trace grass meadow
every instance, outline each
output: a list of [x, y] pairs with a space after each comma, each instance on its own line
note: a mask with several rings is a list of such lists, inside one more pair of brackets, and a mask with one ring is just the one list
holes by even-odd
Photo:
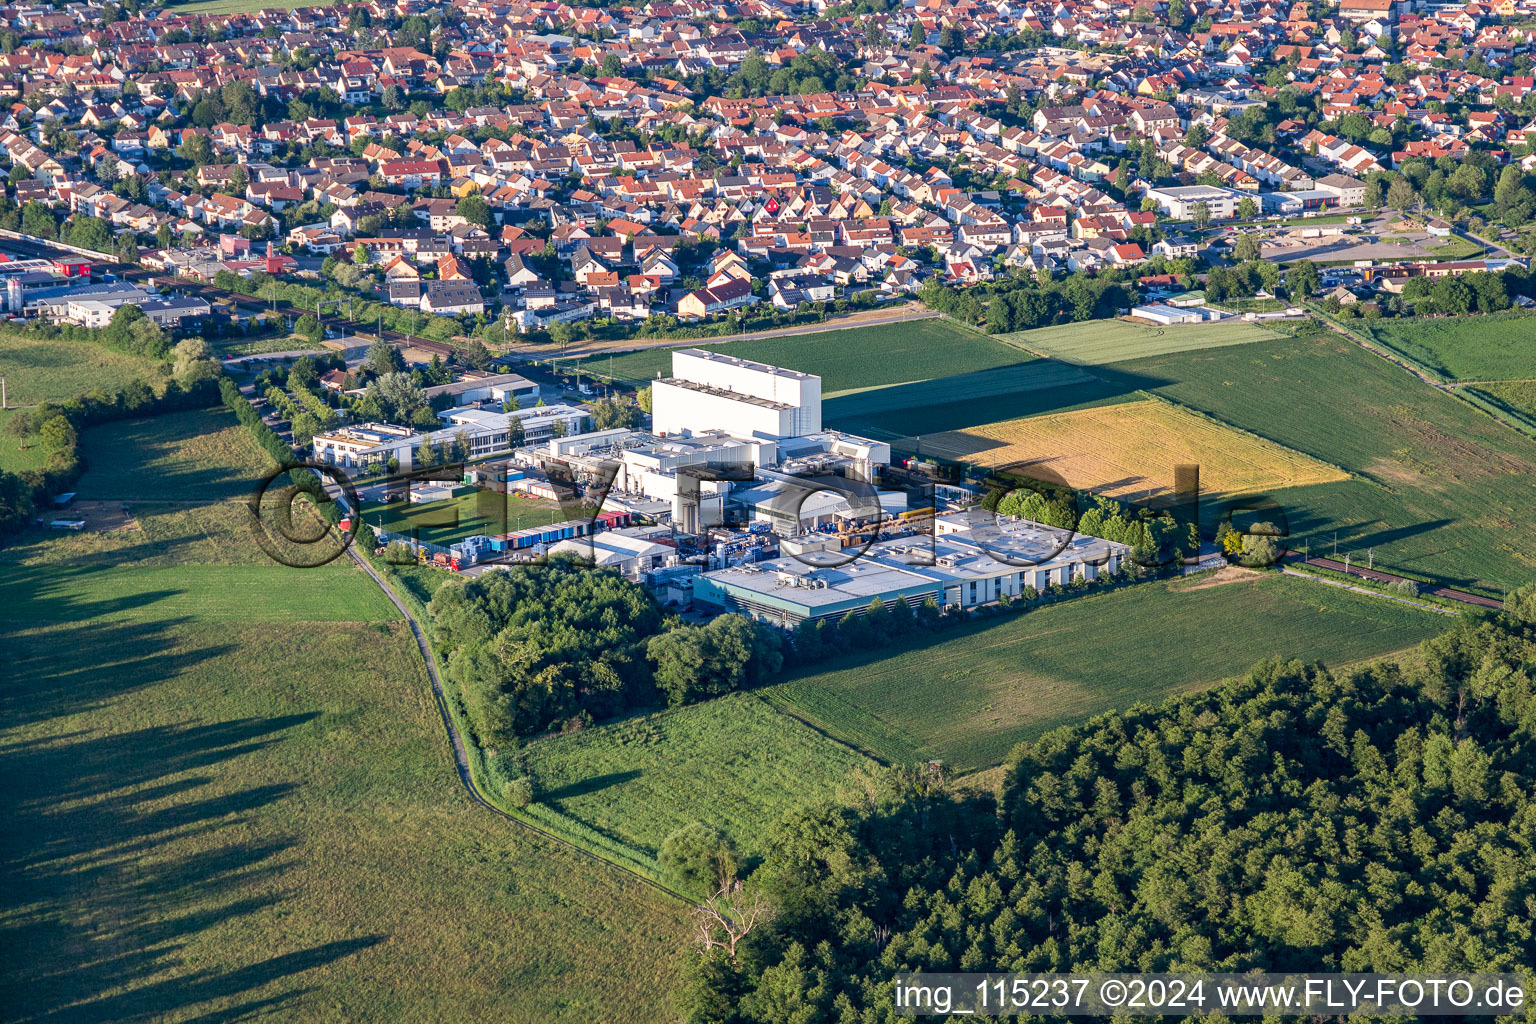
[[1273, 655], [1342, 664], [1405, 649], [1448, 628], [1445, 616], [1267, 572], [1212, 586], [1208, 577], [1152, 583], [1070, 600], [1012, 617], [970, 625], [934, 640], [924, 637], [888, 650], [847, 657], [760, 692], [767, 700], [851, 744], [894, 764], [939, 758], [959, 773], [999, 764], [1014, 744], [1104, 711], [1157, 702], [1170, 695], [1203, 688], [1243, 672], [1257, 660]]
[[298, 569], [270, 562], [264, 565], [208, 565], [184, 564], [159, 567], [54, 564], [46, 567], [0, 565], [0, 603], [16, 621], [119, 621], [144, 618], [180, 621], [221, 622], [388, 621], [399, 614], [375, 586], [357, 586], [359, 571], [347, 560], [318, 568]]
[[[1024, 361], [1028, 356], [995, 340], [934, 318], [899, 323], [743, 341], [676, 346], [701, 348], [821, 376], [824, 397], [848, 391], [978, 372]], [[659, 375], [670, 376], [672, 350], [659, 348], [612, 356], [593, 356], [580, 364], [597, 376], [642, 385]]]
[[5, 432], [5, 424], [17, 414], [17, 410], [0, 410], [0, 470], [18, 472], [42, 468], [46, 462], [47, 451], [34, 436], [24, 449], [16, 437]]
[[86, 430], [83, 442], [88, 467], [75, 488], [82, 498], [105, 500], [188, 501], [212, 501], [249, 498], [265, 474], [273, 468], [265, 453], [226, 409], [216, 407], [106, 424]]
[[1346, 327], [1404, 356], [1446, 380], [1536, 380], [1536, 315], [1514, 311], [1505, 313], [1450, 317], [1417, 317], [1371, 321], [1348, 321]]
[[9, 406], [30, 406], [46, 401], [62, 401], [97, 388], [115, 391], [137, 378], [147, 380], [158, 390], [168, 372], [163, 372], [160, 363], [140, 357], [117, 352], [92, 343], [30, 338], [0, 330], [0, 374], [6, 378], [6, 398]]
[[469, 802], [460, 790], [418, 655], [403, 623], [208, 623], [143, 618], [111, 622], [5, 622], [0, 628], [11, 669], [3, 688], [6, 828], [0, 846], [11, 873], [0, 920], [8, 1019], [231, 1020], [259, 1016], [288, 1021], [659, 1020], [686, 941], [682, 909], [626, 877], [522, 831]]
[[651, 858], [670, 831], [699, 820], [733, 837], [746, 856], [762, 854], [760, 843], [769, 826], [788, 809], [818, 797], [829, 797], [858, 771], [876, 767], [867, 757], [821, 735], [800, 721], [771, 709], [751, 694], [735, 694], [701, 704], [618, 721], [568, 736], [553, 736], [530, 743], [523, 752], [541, 796], [527, 811], [537, 820], [547, 807]]
[[[1154, 382], [1149, 388], [1159, 395], [1354, 473], [1356, 480], [1274, 490], [1269, 496], [1279, 508], [1264, 517], [1285, 523], [1292, 547], [1331, 552], [1337, 530], [1339, 555], [1349, 552], [1357, 562], [1372, 557], [1377, 566], [1496, 594], [1536, 578], [1536, 553], [1529, 544], [1530, 481], [1536, 473], [1536, 443], [1342, 338], [1330, 337], [1279, 339], [1242, 346], [1173, 354], [1117, 364], [1109, 369]], [[1204, 515], [1218, 513], [1208, 502]]]
[[1000, 340], [1038, 354], [1084, 365], [1101, 365], [1150, 356], [1236, 345], [1274, 338], [1273, 332], [1255, 324], [1243, 321], [1193, 325], [1156, 326], [1115, 319], [1058, 325], [999, 336]]
[[[5, 777], [0, 855], [8, 868], [0, 912], [0, 994], [8, 1020], [280, 1020], [289, 1021], [621, 1021], [663, 1019], [688, 940], [685, 908], [628, 877], [527, 832], [470, 802], [460, 783], [413, 637], [369, 579], [346, 559], [313, 571], [278, 567], [247, 539], [247, 511], [240, 502], [134, 502], [127, 525], [107, 531], [57, 535], [33, 531], [0, 550], [0, 640], [9, 670], [0, 677], [0, 767]], [[203, 450], [188, 435], [198, 417], [181, 415], [124, 427], [154, 441], [149, 460], [173, 480], [237, 480], [252, 469], [234, 441]], [[86, 458], [100, 468], [103, 448], [127, 455], [132, 445], [104, 430], [86, 436]]]

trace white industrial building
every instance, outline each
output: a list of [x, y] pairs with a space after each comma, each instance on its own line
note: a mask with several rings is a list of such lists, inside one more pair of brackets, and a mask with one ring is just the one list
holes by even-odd
[[1213, 221], [1235, 218], [1238, 204], [1245, 198], [1253, 197], [1240, 191], [1221, 187], [1200, 185], [1148, 189], [1145, 195], [1156, 203], [1159, 211], [1176, 220], [1188, 220], [1193, 218], [1195, 207], [1203, 203]]
[[315, 457], [328, 463], [346, 466], [362, 466], [374, 463], [387, 463], [392, 457], [404, 471], [414, 467], [417, 451], [424, 441], [450, 448], [462, 433], [468, 444], [468, 459], [478, 459], [512, 451], [511, 421], [522, 422], [524, 442], [536, 442], [564, 434], [580, 434], [589, 421], [589, 412], [581, 407], [559, 404], [503, 412], [468, 406], [446, 410], [438, 415], [445, 425], [442, 429], [420, 432], [408, 427], [376, 423], [344, 427], [315, 435], [312, 442]]
[[702, 605], [736, 611], [777, 626], [792, 627], [807, 619], [839, 618], [851, 611], [862, 613], [876, 597], [889, 604], [902, 597], [915, 606], [932, 597], [943, 608], [964, 609], [1020, 596], [1027, 586], [1039, 591], [1053, 584], [1066, 584], [1079, 575], [1087, 579], [1118, 571], [1130, 547], [1023, 520], [961, 513], [936, 519], [934, 537], [904, 537], [876, 541], [846, 564], [809, 565], [797, 558], [782, 558], [703, 573], [694, 579], [694, 599]]
[[821, 432], [821, 380], [818, 376], [699, 349], [673, 351], [673, 377], [656, 380], [652, 386], [653, 430], [663, 436], [686, 436], [706, 430], [718, 430], [735, 436], [773, 438], [801, 436]]

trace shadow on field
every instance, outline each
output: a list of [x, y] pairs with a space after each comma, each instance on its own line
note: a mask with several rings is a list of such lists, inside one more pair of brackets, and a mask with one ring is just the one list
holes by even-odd
[[[12, 729], [41, 720], [76, 714], [132, 692], [156, 680], [174, 676], [208, 659], [219, 657], [233, 650], [229, 645], [207, 645], [195, 650], [175, 649], [170, 638], [177, 619], [148, 622], [81, 622], [46, 633], [48, 642], [19, 642], [24, 623], [13, 621], [0, 623], [0, 649], [4, 649], [5, 683], [0, 686], [0, 721]], [[60, 648], [67, 648], [71, 656], [60, 657]]]
[[957, 430], [1012, 419], [1129, 400], [1139, 391], [1162, 387], [1171, 382], [1156, 377], [1101, 367], [1085, 368], [1055, 360], [1043, 359], [984, 371], [874, 389], [829, 399], [824, 404], [824, 419], [829, 426], [856, 432], [862, 431], [884, 438], [910, 436]]
[[93, 566], [50, 566], [40, 571], [14, 570], [0, 575], [0, 604], [6, 607], [11, 618], [50, 622], [77, 622], [111, 616], [146, 607], [164, 599], [185, 593], [176, 589], [148, 591], [99, 600], [86, 600], [79, 595], [80, 591], [92, 588], [91, 577], [112, 570], [112, 565], [101, 564]]
[[[293, 793], [293, 783], [243, 783], [239, 759], [279, 741], [284, 734], [319, 717], [315, 712], [110, 730], [112, 725], [70, 730], [68, 717], [106, 705], [134, 714], [130, 699], [137, 689], [228, 652], [222, 645], [172, 651], [166, 623], [88, 624], [0, 633], [9, 661], [0, 696], [6, 728], [50, 720], [64, 726], [51, 736], [0, 743], [0, 766], [7, 784], [0, 788], [0, 859], [5, 865], [5, 909], [0, 926], [0, 1000], [7, 1021], [128, 1021], [173, 1018], [215, 1007], [197, 1020], [223, 1021], [271, 1011], [301, 994], [300, 984], [273, 997], [270, 985], [375, 945], [385, 936], [361, 936], [267, 956], [238, 942], [249, 916], [270, 913], [287, 895], [283, 880], [298, 856], [298, 837], [258, 832], [257, 819]], [[228, 956], [188, 963], [183, 959], [191, 937], [208, 932], [229, 938]]]
[[[257, 484], [260, 462], [243, 472], [236, 457], [199, 462], [178, 447], [189, 439], [212, 434], [236, 425], [234, 417], [219, 407], [174, 412], [86, 429], [81, 440], [87, 468], [75, 487], [81, 498], [108, 500], [217, 500], [248, 497]], [[245, 444], [244, 436], [234, 443]]]
[[573, 798], [590, 794], [614, 786], [623, 784], [640, 777], [642, 773], [637, 770], [629, 770], [594, 776], [544, 794], [540, 799], [556, 800]]

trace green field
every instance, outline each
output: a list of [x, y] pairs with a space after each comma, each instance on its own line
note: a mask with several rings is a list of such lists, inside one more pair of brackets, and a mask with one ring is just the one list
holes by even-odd
[[794, 719], [774, 711], [750, 694], [736, 694], [701, 704], [640, 717], [531, 743], [524, 752], [540, 793], [540, 802], [528, 808], [537, 821], [546, 806], [652, 858], [667, 834], [690, 822], [701, 821], [733, 837], [745, 855], [761, 854], [761, 841], [769, 826], [787, 809], [818, 797], [829, 797], [859, 769], [874, 769], [873, 762]]
[[1536, 553], [1527, 542], [1532, 477], [1536, 472], [1536, 443], [1340, 337], [1276, 340], [1244, 346], [1168, 355], [1114, 365], [1114, 371], [1166, 382], [1151, 388], [1160, 395], [1353, 472], [1359, 479], [1279, 491], [1270, 496], [1284, 509], [1293, 549], [1308, 545], [1313, 553], [1331, 549], [1337, 530], [1339, 550], [1363, 561], [1373, 547], [1375, 565], [1480, 589], [1493, 595], [1536, 578]]
[[6, 379], [6, 398], [9, 406], [29, 406], [45, 401], [61, 401], [98, 388], [114, 392], [138, 377], [149, 382], [158, 389], [163, 376], [158, 362], [113, 351], [99, 345], [83, 342], [33, 339], [0, 330], [0, 371]]
[[1480, 384], [1474, 389], [1488, 395], [1500, 402], [1528, 416], [1536, 416], [1536, 379], [1531, 380], [1514, 381]]
[[1454, 236], [1449, 242], [1428, 247], [1428, 251], [1438, 260], [1447, 261], [1463, 260], [1479, 258], [1490, 254], [1488, 248], [1475, 241]]
[[34, 438], [29, 439], [26, 448], [22, 448], [17, 438], [5, 432], [5, 424], [18, 413], [16, 409], [0, 410], [0, 470], [15, 472], [42, 468], [46, 461], [48, 451]]
[[[280, 1019], [286, 1021], [622, 1021], [665, 1019], [687, 945], [685, 908], [610, 868], [521, 829], [470, 801], [462, 790], [414, 640], [370, 580], [346, 559], [318, 571], [276, 567], [242, 538], [244, 508], [226, 501], [211, 505], [138, 503], [130, 526], [80, 534], [28, 534], [0, 551], [0, 641], [8, 663], [0, 687], [4, 894], [0, 899], [0, 993], [7, 1019], [105, 1021]], [[250, 468], [202, 460], [196, 469], [235, 477]], [[87, 459], [118, 442], [94, 431], [87, 437]]]
[[364, 505], [363, 519], [375, 529], [400, 534], [413, 535], [422, 542], [440, 545], [450, 545], [468, 536], [501, 534], [529, 527], [549, 525], [565, 521], [568, 516], [558, 503], [488, 490], [477, 489], [447, 500], [413, 504], [408, 502]]
[[828, 426], [891, 442], [903, 450], [919, 449], [921, 436], [973, 427], [996, 421], [1109, 404], [1133, 399], [1144, 382], [1130, 375], [1095, 372], [1054, 360], [1035, 359], [1015, 365], [925, 381], [862, 390], [831, 399], [824, 404], [824, 420]]
[[1444, 616], [1318, 584], [1265, 573], [1211, 586], [1200, 580], [1154, 583], [1072, 600], [988, 624], [966, 626], [933, 642], [925, 637], [899, 649], [850, 657], [763, 691], [766, 700], [893, 764], [940, 758], [958, 772], [999, 764], [1014, 744], [1109, 709], [1156, 702], [1173, 693], [1209, 686], [1272, 654], [1341, 664], [1400, 650], [1446, 629]]
[[10, 618], [20, 621], [118, 621], [144, 618], [179, 621], [289, 622], [302, 621], [386, 621], [399, 615], [376, 587], [357, 586], [359, 571], [347, 560], [319, 569], [297, 569], [271, 563], [266, 565], [84, 566], [56, 565], [45, 567], [0, 565], [0, 601]]
[[1536, 316], [1525, 311], [1456, 317], [1410, 318], [1347, 322], [1348, 328], [1402, 355], [1447, 380], [1536, 380]]
[[169, 500], [214, 501], [233, 498], [248, 498], [271, 467], [266, 455], [226, 409], [217, 407], [168, 414], [145, 419], [111, 423], [86, 430], [84, 440], [87, 468], [76, 487], [80, 496], [87, 499], [164, 501]]
[[[1025, 361], [1026, 355], [989, 338], [936, 319], [929, 319], [892, 324], [744, 341], [676, 346], [701, 348], [821, 376], [824, 398], [848, 391], [970, 373]], [[671, 350], [657, 348], [615, 356], [593, 356], [580, 363], [595, 375], [633, 384], [644, 384], [659, 375], [670, 376]]]
[[140, 622], [0, 625], [11, 672], [3, 689], [6, 828], [0, 842], [9, 880], [0, 910], [0, 947], [8, 1019], [102, 1021], [280, 1019], [285, 1021], [660, 1020], [686, 943], [682, 909], [612, 870], [531, 835], [469, 802], [460, 789], [415, 647], [403, 625]]
[[1274, 338], [1274, 333], [1252, 323], [1240, 321], [1195, 325], [1153, 326], [1116, 319], [1067, 324], [998, 336], [1001, 340], [1040, 354], [1084, 365], [1100, 365], [1151, 356], [1243, 344]]

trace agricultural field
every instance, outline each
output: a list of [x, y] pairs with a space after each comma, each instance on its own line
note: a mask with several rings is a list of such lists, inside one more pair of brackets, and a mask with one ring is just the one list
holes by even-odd
[[[868, 758], [763, 704], [752, 694], [735, 694], [701, 704], [628, 719], [566, 736], [555, 736], [532, 742], [522, 752], [541, 796], [527, 811], [536, 818], [547, 807], [635, 850], [650, 860], [668, 833], [697, 820], [731, 835], [747, 856], [763, 853], [760, 843], [768, 827], [786, 810], [819, 797], [829, 797], [856, 772], [876, 767]], [[560, 820], [551, 819], [548, 826], [559, 829]]]
[[[663, 1020], [688, 943], [686, 908], [612, 869], [517, 827], [469, 801], [460, 783], [412, 634], [370, 580], [346, 558], [315, 571], [278, 567], [242, 539], [244, 505], [134, 502], [112, 529], [62, 535], [33, 531], [0, 550], [0, 640], [10, 668], [0, 683], [0, 769], [5, 777], [0, 854], [10, 873], [0, 905], [0, 961], [7, 1017], [22, 1020], [234, 1020], [262, 1014], [287, 1021]], [[175, 452], [197, 454], [162, 423], [164, 470], [176, 475]], [[207, 456], [195, 468], [223, 478], [250, 470], [239, 462], [219, 467]]]
[[1481, 392], [1527, 416], [1536, 416], [1536, 379], [1531, 380], [1511, 381], [1479, 384], [1474, 390]]
[[[1536, 443], [1340, 337], [1273, 340], [1244, 346], [1169, 355], [1116, 364], [1112, 370], [1164, 381], [1152, 389], [1159, 395], [1356, 474], [1350, 481], [1278, 489], [1271, 494], [1288, 529], [1290, 547], [1332, 551], [1337, 530], [1338, 553], [1374, 559], [1376, 566], [1495, 594], [1536, 578], [1536, 553], [1527, 542], [1531, 479], [1536, 475]], [[1209, 501], [1204, 512], [1210, 518], [1220, 511]]]
[[1536, 380], [1536, 315], [1520, 312], [1455, 317], [1417, 317], [1371, 321], [1349, 321], [1346, 327], [1400, 354], [1446, 380]]
[[175, 500], [208, 501], [250, 497], [265, 474], [272, 468], [265, 453], [224, 407], [215, 407], [105, 424], [85, 430], [83, 440], [87, 469], [76, 486], [80, 496], [93, 499], [162, 501]]
[[1199, 464], [1202, 489], [1209, 494], [1237, 494], [1345, 480], [1348, 475], [1309, 456], [1161, 401], [1147, 400], [993, 423], [925, 438], [924, 451], [990, 468], [1021, 465], [1045, 471], [1074, 488], [1117, 498], [1172, 490], [1176, 464]]
[[398, 534], [413, 535], [421, 542], [446, 546], [473, 535], [495, 535], [535, 526], [544, 526], [565, 521], [568, 517], [559, 503], [483, 489], [477, 489], [447, 500], [414, 504], [407, 502], [364, 505], [363, 520], [377, 530]]
[[1243, 321], [1193, 325], [1156, 326], [1116, 319], [1059, 325], [998, 336], [1000, 340], [1038, 354], [1080, 364], [1096, 366], [1144, 357], [1242, 344], [1274, 338], [1273, 332], [1255, 324]]
[[[719, 343], [680, 344], [674, 347], [696, 347], [822, 376], [823, 397], [854, 390], [971, 373], [1026, 361], [1026, 355], [983, 335], [934, 319], [779, 337]], [[671, 350], [657, 348], [615, 356], [594, 356], [580, 363], [597, 376], [641, 385], [659, 375], [670, 375]]]
[[167, 374], [162, 372], [160, 363], [139, 357], [121, 353], [91, 343], [29, 338], [0, 330], [0, 367], [6, 380], [6, 398], [9, 406], [27, 406], [46, 401], [62, 401], [97, 388], [114, 391], [137, 379], [143, 379], [159, 390]]
[[1270, 654], [1342, 665], [1400, 650], [1445, 630], [1448, 619], [1441, 615], [1278, 574], [1226, 570], [1221, 578], [1201, 577], [1146, 584], [1090, 596], [942, 635], [937, 643], [926, 637], [887, 651], [851, 656], [763, 691], [764, 698], [839, 738], [894, 764], [940, 758], [958, 773], [998, 764], [1016, 743], [1104, 711], [1157, 702], [1172, 694], [1207, 687], [1241, 672]]
[[928, 451], [927, 436], [1007, 419], [1116, 403], [1133, 397], [1145, 382], [1129, 375], [1100, 373], [1050, 359], [1036, 359], [1010, 366], [925, 381], [866, 389], [841, 395], [824, 403], [823, 418], [828, 426], [890, 442], [897, 449]]

